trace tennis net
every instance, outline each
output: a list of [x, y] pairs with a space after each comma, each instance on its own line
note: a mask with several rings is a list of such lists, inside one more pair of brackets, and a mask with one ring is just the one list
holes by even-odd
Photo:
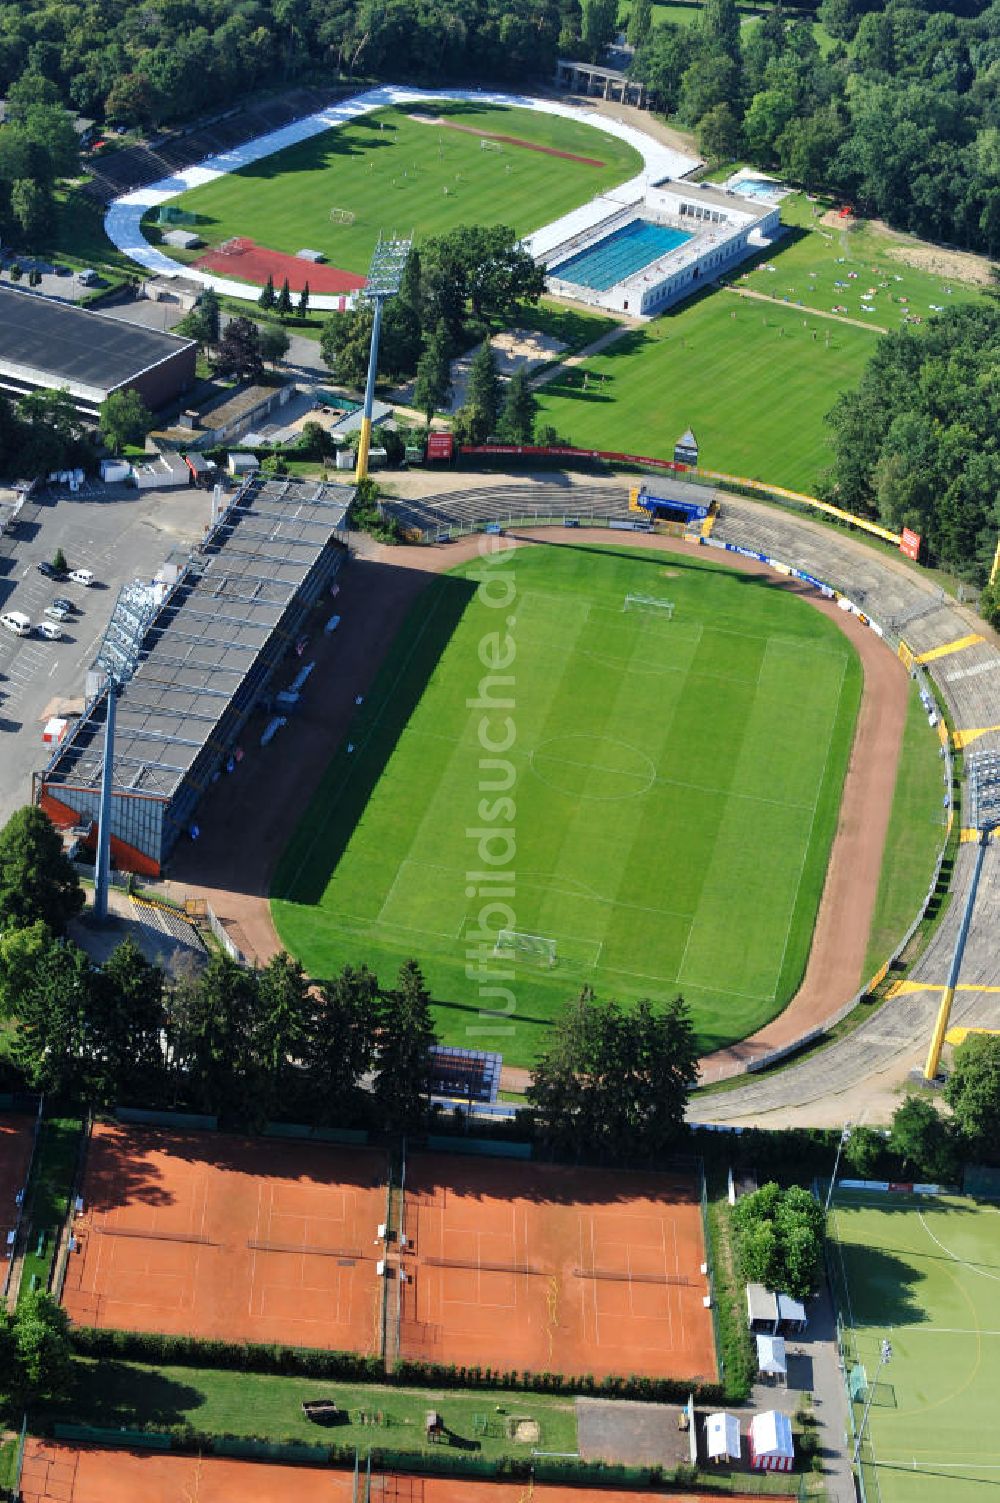
[[335, 1257], [351, 1263], [364, 1259], [365, 1254], [357, 1249], [348, 1249], [300, 1243], [285, 1243], [254, 1239], [247, 1239], [247, 1248], [253, 1251], [300, 1254]]
[[189, 1244], [212, 1246], [222, 1245], [210, 1238], [200, 1234], [100, 1225], [95, 1225], [93, 1229], [99, 1235], [149, 1240], [158, 1240]]
[[627, 1270], [591, 1268], [574, 1268], [572, 1272], [573, 1276], [579, 1278], [625, 1282], [686, 1286], [692, 1283], [692, 1279], [685, 1275]]
[[422, 1260], [424, 1265], [442, 1268], [468, 1269], [479, 1271], [519, 1274], [537, 1276], [544, 1275], [548, 1270], [528, 1263], [504, 1262], [496, 1262], [435, 1256], [425, 1256]]

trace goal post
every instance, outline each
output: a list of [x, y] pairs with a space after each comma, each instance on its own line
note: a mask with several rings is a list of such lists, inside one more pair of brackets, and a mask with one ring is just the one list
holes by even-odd
[[522, 956], [553, 968], [557, 962], [557, 942], [553, 938], [511, 929], [500, 929], [494, 947], [494, 954], [513, 956]]
[[336, 225], [342, 225], [346, 226], [353, 225], [356, 217], [354, 211], [345, 208], [331, 207], [329, 214], [330, 222]]
[[668, 599], [641, 594], [629, 593], [625, 597], [622, 609], [626, 612], [632, 610], [648, 611], [657, 613], [668, 619], [672, 618], [674, 611], [674, 603]]
[[503, 152], [503, 144], [499, 141], [488, 138], [480, 138], [480, 149], [484, 151], [488, 150], [501, 153]]

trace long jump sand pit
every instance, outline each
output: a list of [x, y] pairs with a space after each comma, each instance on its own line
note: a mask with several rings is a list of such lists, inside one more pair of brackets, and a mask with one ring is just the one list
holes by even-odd
[[17, 1197], [25, 1190], [32, 1154], [34, 1118], [28, 1115], [4, 1114], [0, 1119], [0, 1283], [6, 1273], [9, 1254], [8, 1237], [17, 1225], [20, 1202]]
[[[353, 1473], [320, 1468], [235, 1461], [225, 1459], [75, 1447], [33, 1438], [27, 1442], [21, 1489], [23, 1503], [182, 1503], [271, 1503], [293, 1497], [297, 1503], [354, 1503]], [[537, 1503], [712, 1503], [705, 1495], [637, 1492], [476, 1481], [460, 1478], [438, 1478], [374, 1472], [371, 1479], [370, 1503], [523, 1503], [528, 1495]], [[364, 1476], [362, 1472], [357, 1498], [364, 1498]]]
[[583, 1375], [639, 1375], [715, 1381], [716, 1373], [711, 1316], [703, 1302], [708, 1287], [700, 1269], [705, 1257], [698, 1188], [694, 1176], [585, 1169], [428, 1154], [409, 1156], [403, 1222], [408, 1245], [404, 1255], [399, 1347], [402, 1358]]
[[197, 1132], [99, 1125], [89, 1146], [81, 1212], [74, 1221], [75, 1251], [71, 1254], [63, 1301], [74, 1323], [376, 1353], [380, 1348], [381, 1282], [376, 1275], [376, 1231], [385, 1214], [386, 1161], [380, 1152]]

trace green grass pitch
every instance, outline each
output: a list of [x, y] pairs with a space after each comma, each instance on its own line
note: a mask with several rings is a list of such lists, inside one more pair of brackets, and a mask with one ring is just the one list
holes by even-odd
[[[838, 1192], [831, 1227], [833, 1272], [850, 1355], [863, 1363], [869, 1379], [874, 1379], [880, 1340], [890, 1339], [892, 1360], [883, 1370], [869, 1414], [869, 1436], [862, 1456], [867, 1497], [877, 1503], [976, 1503], [995, 1496], [1000, 1469], [1000, 1449], [996, 1434], [996, 1397], [1000, 1387], [1000, 1270], [997, 1257], [997, 1207], [958, 1197], [918, 1197]], [[860, 1402], [853, 1407], [857, 1425], [862, 1413]]]
[[[378, 234], [415, 232], [417, 240], [466, 224], [508, 224], [523, 236], [641, 171], [642, 159], [632, 147], [605, 132], [573, 120], [526, 109], [434, 101], [433, 114], [484, 133], [504, 134], [602, 162], [600, 167], [508, 144], [484, 151], [480, 136], [415, 121], [406, 107], [376, 111], [189, 192], [170, 202], [198, 215], [201, 236], [212, 244], [244, 235], [269, 248], [293, 254], [305, 246], [322, 250], [332, 265], [358, 273], [366, 272]], [[333, 208], [352, 211], [354, 224], [333, 224], [330, 215]]]
[[[411, 954], [423, 964], [435, 999], [438, 1032], [449, 1043], [500, 1049], [509, 1063], [529, 1064], [545, 1045], [547, 1024], [583, 983], [623, 999], [687, 997], [704, 1049], [745, 1036], [786, 1004], [803, 972], [833, 833], [860, 693], [861, 670], [853, 648], [833, 624], [800, 599], [716, 561], [569, 544], [517, 550], [504, 565], [517, 594], [509, 610], [498, 614], [477, 595], [474, 564], [429, 585], [351, 734], [355, 752], [338, 752], [275, 877], [273, 913], [282, 941], [319, 978], [346, 962], [368, 962], [385, 980]], [[510, 1022], [481, 1014], [481, 994], [465, 969], [482, 900], [465, 875], [484, 866], [468, 832], [511, 815], [484, 813], [480, 802], [501, 796], [482, 789], [479, 759], [480, 711], [467, 706], [485, 672], [479, 644], [512, 617], [514, 745], [498, 761], [509, 761], [516, 855], [511, 862], [515, 923], [496, 912], [484, 924], [491, 967], [493, 931], [506, 926], [556, 941], [556, 963], [525, 953], [514, 963], [514, 1015]], [[673, 601], [674, 612], [622, 609], [630, 592]], [[507, 710], [488, 711], [488, 737], [504, 740]]]

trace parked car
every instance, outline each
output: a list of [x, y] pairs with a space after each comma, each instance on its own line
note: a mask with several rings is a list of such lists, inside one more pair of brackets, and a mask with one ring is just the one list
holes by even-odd
[[66, 608], [53, 602], [53, 603], [45, 607], [43, 614], [51, 621], [60, 623], [66, 620], [70, 613]]
[[77, 608], [72, 601], [65, 597], [56, 597], [51, 603], [53, 607], [62, 608], [68, 615], [74, 612]]
[[46, 578], [57, 581], [65, 580], [68, 577], [65, 571], [57, 569], [54, 565], [47, 561], [43, 560], [36, 564], [37, 571]]
[[10, 611], [0, 615], [0, 622], [7, 630], [20, 637], [27, 637], [31, 631], [31, 621], [24, 613], [16, 611]]
[[71, 570], [68, 577], [71, 582], [85, 587], [89, 587], [95, 583], [95, 576], [91, 570], [84, 568], [79, 568]]
[[48, 620], [39, 623], [36, 629], [39, 636], [47, 640], [54, 641], [59, 640], [62, 636], [62, 627], [55, 621]]

